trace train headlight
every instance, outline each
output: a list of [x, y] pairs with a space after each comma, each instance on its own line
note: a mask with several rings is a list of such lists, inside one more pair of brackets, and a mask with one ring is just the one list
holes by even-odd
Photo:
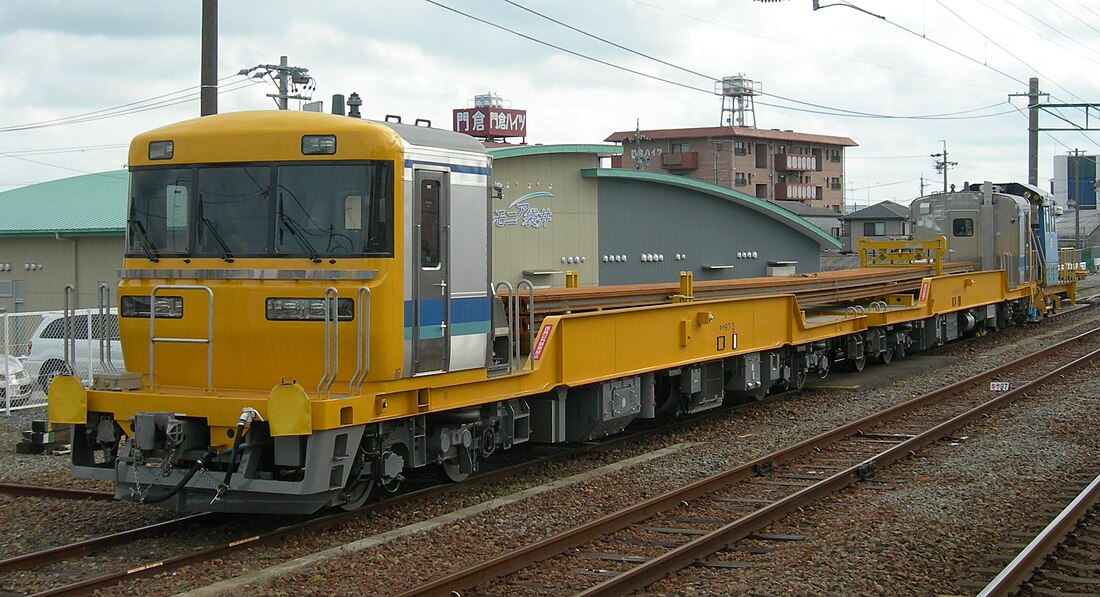
[[[323, 321], [325, 317], [325, 298], [267, 298], [266, 303], [266, 319], [273, 321]], [[335, 315], [338, 321], [352, 321], [354, 316], [354, 300], [346, 298], [337, 299]]]
[[174, 152], [174, 143], [170, 140], [165, 140], [163, 141], [153, 141], [149, 143], [148, 152], [148, 160], [169, 160], [173, 158]]
[[336, 135], [304, 135], [302, 139], [301, 147], [303, 155], [333, 155], [336, 151]]
[[[123, 296], [120, 300], [120, 316], [125, 317], [135, 317], [148, 318], [150, 314], [150, 296]], [[156, 301], [156, 318], [179, 319], [183, 318], [183, 299], [179, 296], [157, 296]]]

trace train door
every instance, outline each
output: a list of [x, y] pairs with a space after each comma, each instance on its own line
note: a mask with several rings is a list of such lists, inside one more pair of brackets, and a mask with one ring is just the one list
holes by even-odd
[[449, 202], [447, 173], [442, 172], [415, 170], [414, 175], [414, 252], [417, 256], [414, 265], [414, 303], [413, 348], [414, 374], [445, 371], [447, 367], [451, 317], [449, 295]]
[[943, 228], [949, 233], [948, 238], [949, 256], [946, 261], [971, 261], [980, 267], [982, 262], [980, 241], [981, 227], [980, 212], [976, 210], [962, 209], [951, 209], [946, 212], [947, 219]]

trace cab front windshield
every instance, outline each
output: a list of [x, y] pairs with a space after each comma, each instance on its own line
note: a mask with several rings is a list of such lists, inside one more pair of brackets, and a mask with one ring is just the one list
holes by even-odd
[[131, 194], [127, 233], [127, 256], [154, 260], [164, 256], [217, 257], [227, 260], [242, 257], [305, 257], [315, 260], [331, 257], [385, 257], [393, 255], [393, 215], [392, 164], [385, 162], [287, 164], [283, 163], [136, 169], [131, 173]]

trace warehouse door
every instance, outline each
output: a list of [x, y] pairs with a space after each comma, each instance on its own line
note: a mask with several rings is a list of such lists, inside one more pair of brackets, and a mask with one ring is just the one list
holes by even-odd
[[449, 221], [447, 173], [416, 170], [414, 176], [415, 193], [414, 202], [414, 251], [416, 258], [414, 265], [414, 321], [413, 325], [414, 359], [414, 374], [445, 371], [447, 367], [450, 329], [449, 272]]

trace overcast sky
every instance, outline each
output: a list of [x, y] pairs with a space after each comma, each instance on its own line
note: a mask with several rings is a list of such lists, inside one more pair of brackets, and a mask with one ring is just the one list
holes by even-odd
[[[841, 5], [812, 10], [812, 0], [520, 0], [280, 1], [221, 0], [219, 20], [219, 112], [274, 108], [274, 86], [236, 75], [242, 68], [274, 63], [287, 54], [291, 65], [307, 68], [328, 111], [332, 93], [360, 93], [365, 118], [424, 118], [449, 129], [452, 108], [466, 107], [475, 94], [493, 91], [528, 113], [528, 143], [600, 143], [613, 131], [719, 125], [721, 101], [713, 94], [714, 79], [742, 73], [761, 84], [764, 94], [756, 99], [756, 126], [851, 137], [860, 146], [847, 150], [847, 201], [863, 205], [885, 199], [906, 202], [919, 194], [921, 176], [935, 189], [943, 185], [929, 155], [946, 149], [957, 166], [949, 171], [949, 182], [1027, 178], [1027, 98], [1027, 80], [1034, 75], [1051, 103], [1100, 103], [1100, 3], [1091, 0], [854, 0], [852, 4], [881, 18]], [[0, 191], [71, 176], [124, 168], [128, 140], [138, 132], [199, 115], [201, 2], [121, 0], [4, 0], [0, 5], [0, 51], [5, 69], [0, 91]], [[1100, 133], [1053, 132], [1040, 135], [1040, 185], [1048, 189], [1054, 155], [1077, 149], [1100, 153]], [[1079, 108], [1042, 116], [1043, 128], [1085, 122]], [[637, 52], [633, 53], [568, 28], [554, 20]], [[440, 4], [472, 15], [492, 25], [445, 9]], [[1100, 124], [1100, 111], [1092, 110], [1090, 125]], [[967, 118], [908, 118], [949, 114]]]

